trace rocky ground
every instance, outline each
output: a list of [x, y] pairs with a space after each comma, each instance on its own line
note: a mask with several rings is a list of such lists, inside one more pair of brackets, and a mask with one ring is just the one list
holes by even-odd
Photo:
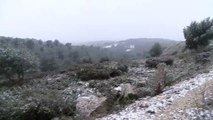
[[213, 65], [212, 67], [213, 56], [211, 50], [193, 51], [187, 51], [183, 52], [180, 50], [178, 54], [173, 51], [161, 57], [149, 59], [148, 68], [146, 60], [139, 60], [127, 62], [128, 69], [123, 63], [119, 65], [117, 62], [111, 62], [98, 64], [82, 65], [65, 72], [27, 81], [23, 83], [0, 87], [0, 120], [14, 120], [29, 120], [27, 119], [37, 120], [41, 119], [46, 120], [79, 120], [83, 119], [112, 120], [168, 120], [189, 120], [193, 119], [200, 120], [211, 120], [213, 117], [213, 98]]
[[[137, 101], [136, 101], [120, 112], [116, 114], [112, 114], [102, 118], [98, 118], [97, 120], [142, 120], [140, 119], [149, 120], [188, 120], [192, 119], [205, 120], [209, 120], [213, 119], [213, 109], [208, 109], [206, 110], [202, 108], [195, 105], [201, 98], [197, 97], [195, 93], [201, 90], [202, 88], [203, 87], [207, 85], [209, 87], [206, 87], [206, 91], [211, 91], [213, 87], [212, 88], [213, 82], [213, 73], [212, 69], [209, 73], [205, 73], [197, 75], [195, 78], [191, 78], [190, 80], [183, 81], [173, 86], [167, 88], [164, 90], [166, 91], [161, 94], [154, 97], [149, 97], [143, 98]], [[212, 101], [212, 95], [207, 95], [206, 94], [205, 99], [211, 99]]]

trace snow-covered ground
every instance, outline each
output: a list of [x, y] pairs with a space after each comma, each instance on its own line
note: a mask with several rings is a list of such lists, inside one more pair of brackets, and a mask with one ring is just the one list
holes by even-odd
[[[128, 106], [127, 108], [120, 112], [116, 114], [111, 114], [102, 118], [98, 118], [97, 120], [154, 120], [159, 119], [158, 117], [159, 113], [166, 111], [166, 109], [175, 104], [177, 104], [176, 103], [178, 99], [180, 100], [185, 97], [187, 97], [188, 93], [189, 93], [198, 88], [204, 85], [205, 83], [213, 80], [213, 70], [210, 70], [210, 72], [197, 75], [195, 78], [191, 78], [190, 80], [186, 80], [179, 83], [173, 86], [172, 86], [166, 90], [161, 94], [154, 97], [149, 97], [141, 99]], [[205, 115], [209, 118], [202, 118], [207, 120], [213, 117], [213, 116], [207, 115]], [[175, 117], [171, 119], [181, 120], [181, 118]], [[188, 110], [190, 112], [186, 114], [193, 114], [193, 112]], [[187, 109], [186, 111], [183, 112], [187, 112]], [[163, 119], [165, 118], [160, 118]]]

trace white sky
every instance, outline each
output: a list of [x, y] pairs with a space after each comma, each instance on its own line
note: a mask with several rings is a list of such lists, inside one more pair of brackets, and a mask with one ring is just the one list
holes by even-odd
[[199, 21], [207, 17], [213, 18], [213, 0], [0, 0], [0, 36], [6, 36], [26, 38], [34, 38], [46, 40], [53, 39], [51, 40], [57, 39], [63, 42], [79, 43], [80, 42], [102, 40], [121, 40], [131, 38], [147, 38], [151, 37], [158, 38], [165, 38], [179, 40], [184, 40], [182, 31], [185, 26], [189, 25], [191, 21], [195, 20]]

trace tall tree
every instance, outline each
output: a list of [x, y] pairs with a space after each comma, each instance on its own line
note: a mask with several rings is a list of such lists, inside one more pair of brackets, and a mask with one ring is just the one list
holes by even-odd
[[197, 22], [195, 21], [191, 22], [191, 24], [185, 28], [184, 29], [183, 31], [185, 39], [186, 39], [186, 47], [190, 49], [196, 49], [200, 46], [205, 46], [209, 44], [209, 40], [213, 39], [213, 29], [212, 31], [213, 23], [213, 18], [212, 20], [209, 18], [207, 18], [201, 21], [202, 22]]

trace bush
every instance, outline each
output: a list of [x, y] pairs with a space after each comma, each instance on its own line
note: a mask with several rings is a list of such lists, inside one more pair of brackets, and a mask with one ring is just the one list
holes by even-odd
[[155, 74], [152, 79], [148, 81], [148, 84], [150, 88], [154, 89], [155, 93], [156, 94], [157, 94], [161, 93], [164, 88], [172, 83], [173, 79], [173, 76], [169, 75], [168, 74], [166, 70], [166, 65], [165, 63], [161, 63], [157, 65], [157, 70]]
[[31, 54], [27, 52], [22, 50], [23, 51], [11, 49], [0, 49], [0, 73], [4, 75], [10, 80], [11, 80], [13, 75], [16, 74], [18, 75], [18, 79], [20, 80], [24, 78], [24, 72], [32, 70], [36, 70], [36, 69], [38, 65], [39, 64], [37, 59]]
[[58, 66], [59, 67], [55, 59], [53, 58], [44, 58], [40, 60], [41, 65], [40, 66], [41, 71], [44, 72], [49, 72], [53, 71], [58, 70]]
[[174, 58], [166, 57], [162, 57], [158, 58], [153, 58], [147, 59], [145, 63], [145, 67], [153, 68], [157, 68], [157, 65], [161, 63], [165, 63], [167, 65], [172, 65], [174, 60], [172, 59]]
[[80, 61], [82, 63], [93, 63], [92, 59], [90, 58], [92, 57], [83, 57], [85, 58], [81, 58]]
[[108, 57], [102, 57], [99, 62], [101, 63], [110, 61]]
[[118, 64], [118, 65], [117, 69], [121, 71], [122, 72], [128, 72], [128, 66], [126, 65]]
[[110, 67], [110, 65], [94, 64], [85, 64], [87, 65], [78, 66], [76, 72], [77, 70], [76, 74], [79, 79], [80, 77], [80, 79], [85, 81], [95, 79], [97, 80], [108, 79], [111, 77], [114, 77], [119, 76], [123, 73], [128, 71], [128, 67], [125, 65], [117, 64], [112, 67]]
[[162, 48], [160, 44], [159, 43], [155, 43], [150, 50], [149, 53], [151, 57], [157, 57], [161, 55], [162, 53]]
[[213, 24], [213, 20], [209, 19], [211, 18], [207, 18], [201, 21], [202, 22], [197, 22], [195, 21], [191, 22], [191, 24], [185, 28], [184, 29], [183, 31], [185, 39], [186, 39], [186, 47], [190, 49], [196, 49], [200, 46], [205, 46], [209, 44], [209, 40], [213, 39], [213, 32], [212, 28]]
[[148, 96], [154, 96], [155, 95], [155, 91], [151, 88], [146, 87], [142, 87], [137, 89], [137, 94], [139, 98], [145, 97]]
[[13, 97], [1, 99], [1, 98], [5, 96], [0, 96], [0, 108], [1, 113], [0, 116], [0, 120], [46, 120], [50, 120], [54, 117], [63, 115], [72, 116], [74, 115], [75, 109], [75, 101], [70, 98], [64, 99], [64, 96], [58, 91], [48, 89], [32, 88], [25, 88], [19, 91], [21, 93], [20, 97], [16, 98], [11, 98]]

